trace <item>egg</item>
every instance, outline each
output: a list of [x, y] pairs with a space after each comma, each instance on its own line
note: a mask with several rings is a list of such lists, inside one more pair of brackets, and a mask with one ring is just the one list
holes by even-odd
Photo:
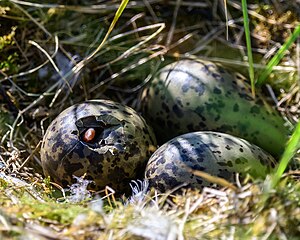
[[212, 62], [199, 59], [195, 60], [179, 60], [162, 68], [157, 74], [149, 86], [144, 89], [141, 99], [142, 112], [146, 119], [152, 125], [160, 145], [174, 137], [185, 133], [197, 131], [214, 131], [226, 133], [245, 139], [257, 145], [270, 153], [275, 157], [279, 157], [283, 152], [289, 132], [284, 125], [284, 121], [281, 117], [266, 100], [258, 89], [255, 99], [251, 94], [251, 88], [249, 84], [245, 79], [237, 77], [237, 75], [227, 71], [219, 65]]

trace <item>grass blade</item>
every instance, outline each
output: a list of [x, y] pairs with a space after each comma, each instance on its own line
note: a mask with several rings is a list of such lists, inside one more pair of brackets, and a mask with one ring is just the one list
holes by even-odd
[[76, 73], [80, 71], [87, 63], [91, 61], [96, 54], [100, 51], [107, 40], [109, 36], [113, 29], [114, 29], [115, 25], [122, 14], [127, 5], [129, 1], [130, 0], [122, 0], [122, 1], [118, 9], [110, 26], [107, 32], [102, 41], [98, 46], [95, 51], [94, 51], [84, 59], [80, 62], [74, 67], [73, 72]]
[[272, 71], [274, 66], [278, 65], [278, 64], [283, 57], [285, 53], [286, 49], [287, 51], [293, 42], [294, 43], [300, 34], [300, 24], [299, 24], [291, 35], [281, 47], [277, 52], [273, 58], [271, 59], [267, 65], [266, 69], [262, 72], [258, 79], [257, 84], [259, 86], [263, 84], [269, 75]]
[[252, 53], [251, 42], [249, 26], [249, 20], [248, 15], [247, 2], [246, 0], [242, 0], [242, 7], [244, 23], [245, 34], [247, 49], [248, 60], [249, 66], [249, 75], [251, 83], [251, 89], [253, 97], [255, 96], [255, 84], [254, 75], [253, 58]]
[[118, 9], [110, 26], [104, 38], [95, 51], [89, 55], [86, 59], [86, 61], [88, 61], [96, 55], [102, 47], [106, 41], [108, 37], [112, 31], [114, 29], [115, 25], [122, 14], [127, 5], [129, 1], [130, 0], [122, 0], [122, 1]]
[[299, 122], [296, 127], [286, 147], [279, 164], [273, 177], [272, 182], [272, 187], [275, 187], [277, 184], [282, 175], [286, 169], [288, 165], [289, 162], [295, 154], [298, 149], [299, 149], [300, 145], [300, 122]]

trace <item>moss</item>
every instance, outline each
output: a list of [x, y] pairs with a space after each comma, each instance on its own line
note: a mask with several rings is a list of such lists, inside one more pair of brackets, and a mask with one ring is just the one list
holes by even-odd
[[[145, 239], [147, 229], [152, 231], [152, 236], [163, 236], [156, 224], [163, 218], [171, 234], [175, 227], [175, 238], [198, 239], [251, 239], [256, 238], [281, 239], [299, 239], [300, 213], [298, 172], [286, 173], [291, 176], [281, 180], [277, 188], [266, 192], [264, 182], [244, 182], [237, 192], [230, 189], [206, 189], [202, 191], [187, 191], [180, 195], [149, 193], [141, 200], [129, 205], [127, 199], [103, 200], [103, 206], [92, 209], [88, 200], [74, 205], [65, 201], [60, 190], [56, 190], [48, 178], [44, 182], [41, 177], [40, 158], [37, 143], [41, 140], [48, 123], [63, 109], [72, 104], [88, 99], [109, 98], [134, 106], [138, 105], [138, 96], [142, 87], [160, 67], [187, 55], [193, 55], [225, 63], [226, 67], [235, 68], [238, 72], [247, 74], [248, 68], [245, 62], [242, 15], [239, 5], [229, 1], [227, 10], [232, 18], [229, 23], [227, 40], [223, 5], [210, 4], [210, 1], [194, 1], [192, 6], [186, 6], [189, 1], [182, 1], [176, 23], [172, 25], [176, 1], [131, 1], [102, 50], [78, 73], [73, 72], [69, 80], [74, 84], [72, 91], [62, 85], [63, 81], [49, 62], [43, 68], [35, 69], [48, 60], [42, 50], [48, 53], [61, 72], [72, 69], [72, 61], [78, 62], [90, 54], [96, 48], [103, 38], [115, 13], [120, 1], [70, 1], [26, 1], [26, 5], [14, 4], [9, 1], [0, 1], [1, 32], [0, 37], [0, 85], [9, 97], [7, 102], [0, 94], [0, 103], [6, 103], [0, 109], [0, 162], [10, 163], [4, 173], [27, 181], [30, 185], [24, 187], [0, 178], [0, 239], [42, 239], [46, 237], [54, 239]], [[257, 71], [264, 67], [261, 61], [268, 59], [298, 23], [299, 7], [295, 1], [264, 1], [252, 0], [250, 16], [253, 48]], [[282, 111], [287, 111], [286, 117], [292, 116], [292, 122], [299, 120], [299, 88], [293, 87], [298, 79], [296, 45], [285, 56], [281, 65], [270, 76], [270, 82], [275, 89], [285, 88]], [[13, 121], [13, 117], [18, 111], [9, 110], [9, 104], [24, 112], [13, 133], [13, 139], [3, 138]], [[167, 27], [158, 33], [156, 23], [165, 23]], [[11, 158], [11, 152], [17, 148], [21, 154], [16, 158]], [[262, 2], [275, 2], [274, 6], [267, 6]], [[56, 41], [55, 35], [58, 41], [58, 52], [55, 56]], [[46, 4], [58, 4], [62, 6], [45, 7]], [[49, 106], [56, 93], [59, 97]], [[19, 169], [26, 158], [28, 163]], [[165, 44], [169, 36], [171, 41], [169, 45]], [[40, 48], [33, 46], [32, 42], [37, 43]], [[11, 78], [3, 81], [5, 75]], [[147, 42], [137, 46], [147, 38]], [[139, 32], [144, 26], [148, 29]], [[173, 36], [171, 26], [175, 27]], [[129, 49], [126, 56], [121, 55]], [[145, 2], [151, 5], [145, 7]], [[95, 5], [103, 6], [97, 9]]]
[[19, 57], [17, 52], [12, 51], [11, 48], [15, 45], [15, 41], [14, 39], [16, 31], [16, 27], [12, 27], [10, 31], [10, 32], [5, 35], [0, 36], [0, 71], [4, 73], [11, 74], [17, 72], [18, 68], [17, 63], [18, 57]]

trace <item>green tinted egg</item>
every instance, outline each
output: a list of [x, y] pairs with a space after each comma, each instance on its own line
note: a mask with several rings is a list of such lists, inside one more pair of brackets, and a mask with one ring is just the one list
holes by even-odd
[[161, 69], [149, 86], [145, 89], [142, 95], [142, 110], [144, 115], [154, 129], [159, 143], [161, 144], [174, 137], [184, 133], [202, 130], [207, 130], [228, 133], [245, 139], [261, 147], [272, 154], [277, 157], [282, 153], [288, 135], [288, 131], [284, 126], [284, 121], [280, 116], [266, 101], [261, 94], [258, 93], [255, 99], [252, 97], [250, 85], [244, 80], [228, 72], [221, 67], [209, 61], [197, 60], [183, 60], [173, 63]]
[[242, 176], [248, 173], [255, 178], [264, 178], [269, 171], [274, 165], [275, 160], [269, 153], [243, 139], [232, 136], [228, 134], [213, 132], [192, 132], [176, 137], [164, 144], [156, 150], [149, 160], [146, 169], [145, 177], [149, 180], [149, 185], [163, 191], [170, 190], [185, 183], [187, 187], [200, 188], [214, 185], [206, 180], [192, 174], [190, 170], [197, 170], [202, 171], [211, 175], [223, 178], [231, 182], [235, 181], [235, 173], [241, 173]]

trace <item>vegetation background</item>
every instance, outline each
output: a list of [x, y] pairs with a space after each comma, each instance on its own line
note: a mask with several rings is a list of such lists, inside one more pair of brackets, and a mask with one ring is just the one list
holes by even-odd
[[[174, 1], [168, 0], [107, 1], [101, 0], [37, 1], [1, 0], [0, 5], [0, 172], [0, 239], [7, 239], [300, 239], [300, 209], [299, 156], [300, 128], [298, 123], [300, 114], [300, 80], [299, 76], [300, 60], [300, 2], [284, 0], [239, 1], [229, 0]], [[77, 184], [66, 191], [43, 177], [40, 165], [39, 148], [43, 133], [53, 118], [62, 110], [71, 105], [88, 99], [107, 98], [138, 108], [138, 95], [159, 68], [168, 63], [184, 57], [198, 57], [220, 63], [250, 78], [254, 92], [259, 87], [270, 99], [294, 132], [277, 169], [263, 181], [251, 181], [247, 179], [239, 185], [237, 190], [226, 187], [218, 190], [206, 188], [201, 191], [186, 191], [182, 196], [173, 193], [159, 194], [154, 191], [145, 193], [141, 182], [133, 183], [133, 196], [129, 198], [115, 199], [112, 190], [97, 195], [86, 191], [86, 182], [80, 178]]]

